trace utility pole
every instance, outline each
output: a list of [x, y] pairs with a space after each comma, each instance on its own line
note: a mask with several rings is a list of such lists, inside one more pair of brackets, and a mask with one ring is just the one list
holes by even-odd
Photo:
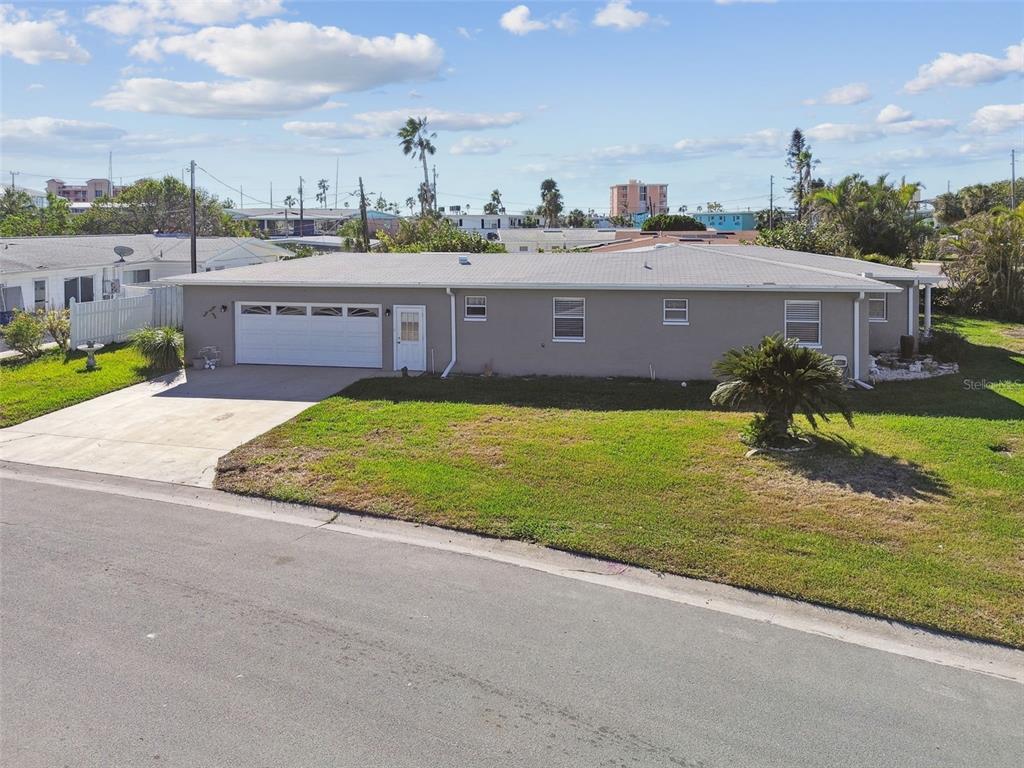
[[274, 207], [273, 200], [273, 185], [271, 180], [270, 185], [270, 198], [269, 196], [270, 207], [272, 208]]
[[774, 229], [774, 176], [770, 174], [770, 197], [769, 220], [769, 230]]
[[11, 190], [13, 194], [15, 187], [15, 176], [21, 173], [16, 171], [10, 171], [11, 179]]
[[304, 233], [304, 210], [303, 185], [304, 179], [300, 176], [299, 186], [298, 190], [299, 196], [300, 211], [299, 228], [299, 237], [302, 237]]
[[1012, 210], [1016, 207], [1015, 188], [1015, 149], [1011, 149], [1011, 176], [1010, 199], [1010, 206]]
[[196, 244], [197, 228], [196, 200], [195, 181], [195, 172], [196, 164], [193, 159], [190, 163], [190, 216], [191, 222], [190, 245], [190, 251], [191, 273], [195, 274], [197, 271], [197, 248]]
[[339, 180], [340, 182], [340, 158], [336, 157], [335, 191], [334, 200], [334, 209], [337, 210], [338, 208]]
[[370, 252], [369, 231], [366, 201], [362, 178], [359, 176], [360, 211], [361, 227], [363, 243], [363, 252]]
[[112, 150], [108, 154], [108, 197], [113, 199], [112, 182]]
[[244, 209], [244, 191], [241, 183], [239, 189], [240, 194], [239, 205], [239, 209]]
[[433, 207], [435, 214], [438, 210], [437, 191], [436, 179], [437, 181], [436, 165], [433, 165], [432, 168], [433, 177], [432, 188], [432, 199]]

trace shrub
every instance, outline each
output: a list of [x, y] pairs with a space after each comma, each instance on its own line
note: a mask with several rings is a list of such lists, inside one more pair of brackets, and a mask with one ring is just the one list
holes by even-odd
[[659, 214], [646, 219], [642, 226], [642, 231], [706, 231], [706, 226], [692, 217], [684, 215], [670, 214]]
[[71, 327], [70, 310], [65, 308], [53, 308], [46, 310], [37, 310], [37, 319], [45, 331], [53, 340], [61, 351], [67, 353], [70, 347]]
[[166, 327], [146, 327], [136, 332], [132, 338], [132, 344], [147, 360], [152, 368], [158, 370], [175, 370], [182, 366], [184, 358], [184, 338], [182, 333], [178, 328]]
[[37, 317], [33, 314], [18, 310], [10, 321], [2, 330], [4, 340], [8, 346], [17, 351], [26, 359], [34, 359], [41, 354], [45, 332], [43, 326]]
[[726, 378], [712, 393], [711, 400], [715, 405], [729, 407], [751, 406], [761, 411], [743, 433], [744, 441], [759, 447], [784, 447], [793, 443], [799, 435], [794, 426], [793, 420], [796, 413], [803, 414], [815, 430], [818, 426], [818, 419], [829, 422], [828, 410], [838, 411], [852, 427], [852, 413], [847, 403], [841, 372], [829, 356], [815, 350], [801, 347], [795, 339], [783, 339], [779, 334], [764, 338], [757, 347], [749, 346], [731, 350], [713, 366], [715, 373]]
[[953, 331], [933, 330], [930, 337], [922, 339], [920, 346], [921, 353], [930, 355], [939, 362], [960, 362], [968, 347], [968, 343], [964, 336]]

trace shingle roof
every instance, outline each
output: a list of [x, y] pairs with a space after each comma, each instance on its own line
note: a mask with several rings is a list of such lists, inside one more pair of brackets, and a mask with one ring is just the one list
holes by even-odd
[[757, 245], [748, 245], [738, 246], [725, 244], [721, 245], [712, 244], [708, 247], [735, 250], [746, 257], [764, 259], [798, 266], [825, 269], [856, 275], [865, 274], [879, 279], [898, 280], [918, 280], [922, 282], [935, 282], [932, 275], [900, 267], [844, 257], [794, 251]]
[[[190, 262], [190, 242], [188, 236], [148, 235], [89, 235], [76, 236], [0, 238], [0, 274], [38, 271], [44, 269], [74, 268], [111, 265], [118, 259], [113, 250], [115, 246], [128, 246], [135, 251], [124, 260], [129, 264], [154, 261]], [[197, 239], [197, 260], [202, 263], [214, 257], [231, 256], [234, 250], [238, 255], [249, 254], [274, 258], [290, 255], [289, 251], [271, 243], [254, 238], [216, 237], [202, 237]]]
[[629, 289], [852, 291], [882, 292], [899, 290], [887, 284], [844, 271], [744, 256], [739, 246], [681, 245], [638, 253], [500, 253], [466, 254], [469, 264], [459, 264], [459, 254], [443, 253], [330, 254], [168, 279], [173, 282], [189, 285], [264, 285], [342, 287], [426, 287], [585, 290]]

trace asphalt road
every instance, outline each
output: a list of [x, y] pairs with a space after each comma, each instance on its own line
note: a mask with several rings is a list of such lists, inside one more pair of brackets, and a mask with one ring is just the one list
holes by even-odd
[[171, 504], [4, 479], [0, 532], [0, 762], [5, 766], [267, 766], [388, 766], [1019, 766], [1024, 749], [1024, 685], [988, 676], [920, 661], [763, 623], [467, 556]]

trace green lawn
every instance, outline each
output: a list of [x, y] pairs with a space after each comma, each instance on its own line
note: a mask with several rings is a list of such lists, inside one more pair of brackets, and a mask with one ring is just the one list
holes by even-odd
[[96, 354], [97, 368], [93, 371], [86, 371], [86, 355], [75, 351], [67, 361], [60, 352], [52, 349], [33, 361], [24, 362], [20, 359], [0, 361], [0, 427], [7, 427], [27, 420], [145, 380], [155, 374], [146, 368], [146, 360], [132, 347], [125, 345], [110, 345]]
[[894, 383], [854, 395], [855, 429], [838, 422], [827, 426], [824, 445], [810, 455], [747, 457], [736, 435], [748, 416], [712, 410], [707, 400], [712, 384], [552, 378], [365, 379], [222, 459], [216, 485], [226, 490], [390, 516], [529, 541], [658, 569], [788, 595], [1024, 647], [1024, 327], [942, 317], [938, 324], [969, 334], [972, 343], [959, 375], [923, 382]]

